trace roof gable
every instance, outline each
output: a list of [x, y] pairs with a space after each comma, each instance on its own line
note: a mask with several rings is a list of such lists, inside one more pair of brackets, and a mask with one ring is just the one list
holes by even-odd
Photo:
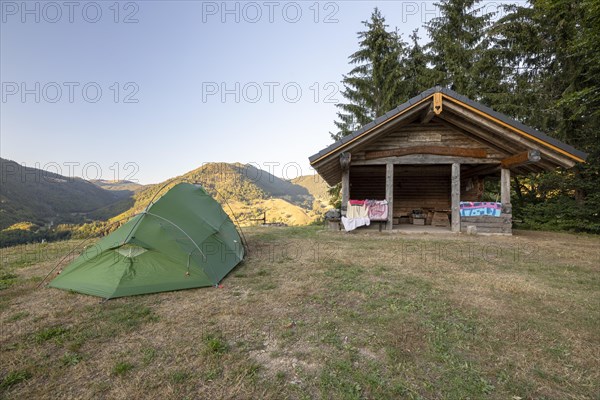
[[501, 158], [508, 156], [508, 152], [496, 148], [489, 144], [478, 141], [458, 131], [442, 120], [437, 118], [426, 124], [413, 122], [387, 132], [370, 141], [352, 151], [352, 160], [367, 159], [374, 159], [380, 157], [398, 156], [423, 153], [427, 154], [448, 155], [454, 154], [467, 156], [481, 157], [494, 156]]
[[588, 155], [573, 147], [465, 97], [449, 89], [438, 87], [434, 87], [425, 91], [368, 124], [309, 157], [310, 163], [330, 184], [337, 179], [331, 171], [337, 169], [335, 164], [339, 164], [339, 155], [343, 152], [354, 152], [359, 151], [369, 144], [381, 140], [394, 131], [398, 131], [409, 124], [419, 120], [423, 123], [432, 121], [445, 124], [494, 148], [509, 155], [532, 149], [541, 151], [544, 161], [539, 168], [548, 170], [557, 167], [571, 167], [577, 162], [583, 162]]

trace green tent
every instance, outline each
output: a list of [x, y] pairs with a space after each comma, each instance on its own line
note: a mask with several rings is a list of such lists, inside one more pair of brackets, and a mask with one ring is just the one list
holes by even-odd
[[108, 298], [217, 285], [244, 257], [244, 248], [236, 228], [219, 204], [201, 186], [180, 182], [143, 212], [137, 215], [93, 246], [89, 247], [51, 282], [48, 286]]

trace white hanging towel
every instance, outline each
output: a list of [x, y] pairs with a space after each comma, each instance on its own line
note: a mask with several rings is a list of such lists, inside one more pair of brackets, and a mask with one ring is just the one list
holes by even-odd
[[369, 226], [370, 222], [369, 218], [348, 218], [343, 216], [341, 219], [342, 223], [344, 227], [345, 231], [351, 231], [359, 227], [364, 226]]

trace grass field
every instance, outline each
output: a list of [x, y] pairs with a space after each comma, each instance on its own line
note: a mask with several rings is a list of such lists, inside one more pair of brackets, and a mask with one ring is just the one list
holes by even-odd
[[44, 398], [133, 399], [257, 398], [424, 399], [599, 399], [600, 293], [600, 237], [540, 232], [518, 232], [512, 237], [480, 237], [327, 232], [318, 227], [298, 228], [257, 228], [245, 231], [250, 245], [250, 256], [223, 281], [223, 288], [207, 288], [103, 301], [97, 298], [48, 288], [36, 289], [38, 282], [76, 241], [3, 249], [0, 276], [0, 397], [25, 399]]

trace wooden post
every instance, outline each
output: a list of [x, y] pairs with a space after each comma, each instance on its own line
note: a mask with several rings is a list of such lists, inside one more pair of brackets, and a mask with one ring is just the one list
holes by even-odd
[[388, 205], [388, 216], [386, 226], [386, 230], [393, 230], [393, 204], [394, 190], [393, 186], [394, 176], [394, 164], [390, 163], [386, 163], [386, 198]]
[[341, 201], [341, 215], [346, 216], [350, 192], [350, 174], [349, 176], [351, 158], [351, 154], [345, 152], [340, 154], [340, 164], [342, 172], [342, 176]]
[[452, 163], [451, 188], [451, 224], [453, 232], [460, 232], [460, 163]]
[[501, 168], [501, 198], [502, 208], [503, 212], [507, 213], [511, 213], [512, 211], [510, 192], [510, 188], [511, 174], [510, 169], [505, 168]]
[[341, 212], [342, 216], [346, 216], [348, 202], [349, 200], [349, 188], [350, 182], [349, 169], [346, 169], [342, 171], [342, 177], [341, 200]]

